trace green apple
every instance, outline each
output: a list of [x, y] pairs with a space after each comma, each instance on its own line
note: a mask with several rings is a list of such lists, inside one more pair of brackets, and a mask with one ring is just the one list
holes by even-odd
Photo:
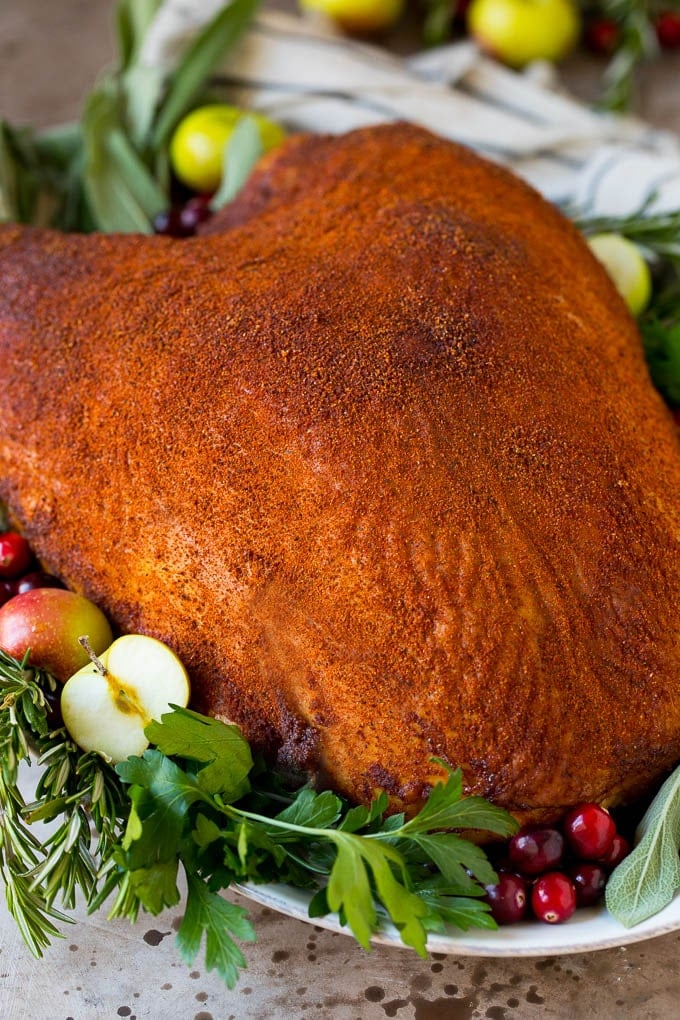
[[535, 60], [559, 61], [573, 49], [580, 36], [580, 17], [578, 8], [572, 0], [472, 0], [467, 15], [467, 25], [470, 33], [484, 50], [510, 66], [520, 68]]
[[181, 661], [167, 645], [153, 638], [142, 635], [127, 635], [117, 639], [100, 657], [90, 662], [71, 677], [64, 686], [61, 697], [61, 710], [65, 725], [74, 742], [86, 751], [95, 751], [114, 764], [132, 755], [141, 755], [150, 744], [144, 732], [149, 723], [171, 710], [169, 705], [187, 706], [190, 690], [188, 675]]
[[178, 179], [188, 187], [198, 192], [209, 193], [217, 189], [222, 178], [225, 149], [238, 123], [247, 115], [256, 122], [263, 151], [269, 151], [282, 143], [286, 136], [285, 130], [278, 124], [263, 115], [226, 104], [209, 104], [193, 110], [180, 121], [171, 139], [169, 152], [172, 168]]
[[393, 25], [402, 14], [405, 6], [404, 0], [299, 0], [299, 5], [302, 11], [322, 14], [330, 18], [349, 33], [368, 34], [382, 31]]
[[626, 302], [633, 316], [639, 316], [648, 305], [652, 290], [651, 272], [643, 256], [635, 244], [620, 234], [614, 233], [603, 233], [589, 237], [588, 242], [594, 254], [607, 270], [619, 292]]
[[95, 653], [101, 652], [111, 644], [113, 636], [109, 623], [99, 608], [84, 596], [60, 588], [38, 588], [14, 596], [0, 608], [0, 648], [20, 661], [30, 648], [29, 664], [46, 670], [62, 683], [89, 661], [89, 656], [78, 640], [81, 635], [87, 634]]

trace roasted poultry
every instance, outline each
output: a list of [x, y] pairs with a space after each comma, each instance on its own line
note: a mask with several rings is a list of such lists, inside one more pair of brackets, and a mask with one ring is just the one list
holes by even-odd
[[358, 802], [384, 787], [395, 804], [415, 810], [447, 763], [463, 767], [467, 786], [527, 819], [552, 819], [578, 800], [611, 803], [642, 791], [680, 758], [680, 446], [669, 414], [649, 382], [637, 330], [605, 273], [569, 222], [508, 171], [413, 127], [392, 124], [335, 138], [300, 136], [266, 160], [236, 202], [213, 221], [208, 235], [183, 241], [141, 236], [72, 236], [11, 226], [0, 228], [0, 493], [47, 568], [98, 603], [122, 631], [143, 631], [169, 642], [190, 668], [196, 708], [237, 722], [272, 761], [308, 771]]

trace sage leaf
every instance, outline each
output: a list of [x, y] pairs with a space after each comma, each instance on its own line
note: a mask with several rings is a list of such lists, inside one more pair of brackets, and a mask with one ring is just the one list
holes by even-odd
[[612, 873], [606, 886], [606, 905], [611, 915], [627, 927], [631, 927], [654, 915], [669, 903], [680, 886], [680, 766], [671, 775], [662, 786], [639, 824], [636, 834], [637, 845]]
[[186, 114], [197, 99], [213, 71], [236, 44], [251, 21], [259, 4], [259, 0], [233, 0], [229, 5], [222, 9], [201, 31], [192, 42], [169, 82], [166, 95], [157, 117], [151, 141], [153, 149], [162, 148], [168, 141], [179, 120]]
[[161, 4], [161, 0], [120, 0], [115, 10], [115, 21], [116, 35], [121, 69], [125, 70], [136, 62], [144, 37]]
[[161, 68], [134, 64], [121, 75], [121, 87], [124, 99], [125, 123], [130, 140], [136, 149], [143, 150], [148, 143], [155, 114], [159, 106], [165, 86], [166, 74]]
[[219, 793], [223, 801], [231, 802], [245, 795], [250, 789], [248, 777], [253, 765], [250, 747], [237, 726], [224, 723], [216, 719], [209, 719], [187, 709], [177, 707], [171, 712], [163, 715], [160, 722], [152, 721], [145, 731], [148, 738], [165, 755], [178, 755], [203, 764], [195, 776], [199, 787], [211, 794]]
[[152, 219], [167, 206], [167, 200], [164, 193], [130, 143], [121, 124], [117, 91], [113, 82], [107, 81], [90, 96], [83, 115], [83, 134], [85, 154], [84, 181], [88, 201], [98, 229], [108, 232], [152, 233]]
[[20, 220], [18, 205], [17, 184], [17, 177], [19, 170], [11, 142], [11, 129], [5, 121], [0, 121], [0, 223]]
[[221, 183], [210, 205], [211, 211], [217, 211], [234, 199], [246, 182], [263, 151], [261, 136], [257, 123], [252, 116], [244, 115], [237, 123], [225, 147], [223, 159], [223, 171]]
[[29, 137], [29, 129], [14, 129], [5, 121], [0, 121], [0, 222], [15, 221], [23, 223], [35, 222], [39, 193], [39, 183], [32, 166], [33, 161], [27, 150], [30, 146]]
[[77, 122], [70, 122], [41, 130], [34, 137], [33, 141], [36, 159], [42, 164], [50, 165], [68, 170], [73, 160], [77, 158], [82, 146], [82, 137], [80, 127]]

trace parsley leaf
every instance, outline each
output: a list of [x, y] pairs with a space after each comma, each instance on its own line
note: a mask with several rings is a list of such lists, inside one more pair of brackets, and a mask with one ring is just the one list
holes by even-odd
[[199, 951], [203, 935], [206, 941], [205, 962], [208, 971], [216, 969], [229, 988], [233, 988], [237, 982], [239, 969], [246, 966], [245, 958], [229, 933], [243, 941], [255, 941], [255, 933], [243, 909], [231, 903], [212, 891], [196, 876], [188, 872], [187, 877], [188, 892], [185, 911], [176, 939], [183, 960], [189, 965], [193, 963]]
[[140, 757], [131, 757], [116, 765], [115, 769], [123, 782], [147, 789], [164, 807], [166, 811], [181, 818], [185, 816], [190, 805], [206, 796], [199, 786], [195, 776], [185, 771], [159, 750], [150, 749]]
[[517, 827], [513, 818], [504, 811], [480, 797], [462, 797], [462, 771], [458, 769], [450, 773], [446, 783], [434, 786], [427, 801], [421, 811], [401, 828], [401, 833], [410, 835], [439, 828], [472, 830], [477, 829], [494, 833], [505, 837], [513, 834]]
[[196, 779], [201, 789], [210, 794], [219, 793], [222, 799], [228, 802], [241, 798], [249, 789], [248, 776], [253, 766], [253, 758], [248, 744], [238, 727], [209, 718], [184, 708], [175, 708], [174, 712], [163, 715], [160, 722], [152, 722], [146, 729], [147, 738], [166, 756], [176, 756], [207, 764], [198, 771]]
[[329, 790], [317, 795], [313, 790], [304, 787], [293, 802], [276, 816], [278, 821], [284, 821], [293, 825], [299, 826], [327, 828], [333, 825], [341, 815], [342, 803], [338, 797]]
[[329, 909], [343, 913], [351, 930], [364, 949], [370, 948], [370, 937], [376, 926], [376, 910], [369, 873], [373, 880], [377, 894], [400, 933], [403, 942], [413, 947], [421, 956], [425, 956], [426, 933], [421, 920], [428, 914], [427, 904], [395, 878], [391, 865], [397, 865], [405, 884], [407, 880], [404, 858], [394, 849], [383, 843], [374, 843], [353, 834], [336, 833], [334, 840], [337, 850], [337, 857], [329, 878], [326, 893]]

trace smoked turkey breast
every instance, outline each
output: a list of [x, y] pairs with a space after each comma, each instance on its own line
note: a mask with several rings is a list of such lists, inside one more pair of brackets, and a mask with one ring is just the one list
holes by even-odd
[[236, 721], [270, 760], [304, 769], [358, 802], [384, 787], [395, 805], [415, 810], [443, 769], [433, 757], [463, 768], [466, 785], [527, 820], [552, 819], [580, 799], [609, 803], [640, 792], [680, 758], [680, 449], [670, 416], [650, 384], [636, 328], [606, 275], [573, 227], [524, 183], [468, 151], [407, 125], [390, 125], [335, 138], [300, 136], [264, 162], [238, 200], [212, 223], [210, 235], [183, 241], [141, 236], [67, 236], [12, 226], [0, 231], [0, 492], [46, 567], [98, 603], [122, 631], [142, 631], [169, 642], [191, 671], [195, 708]]

